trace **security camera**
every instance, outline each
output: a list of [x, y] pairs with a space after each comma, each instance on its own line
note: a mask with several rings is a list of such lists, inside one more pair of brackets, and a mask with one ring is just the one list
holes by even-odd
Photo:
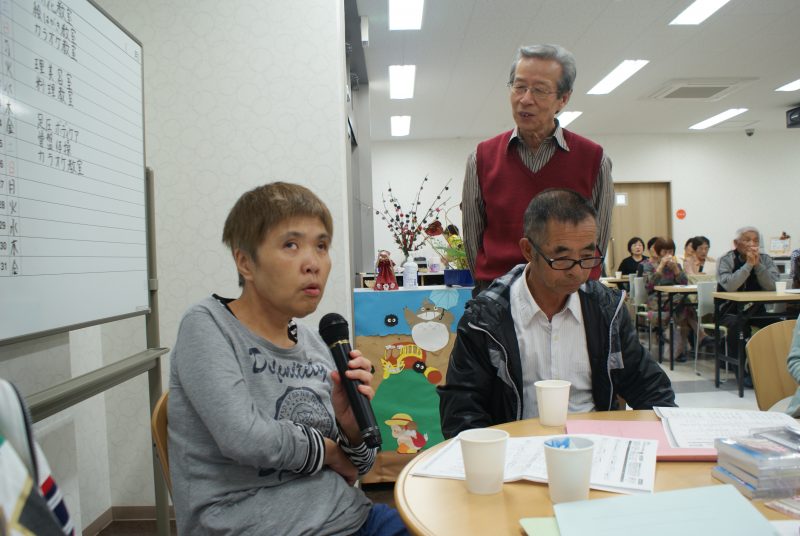
[[752, 137], [754, 135], [755, 129], [753, 128], [747, 128], [746, 127], [745, 132], [748, 137]]

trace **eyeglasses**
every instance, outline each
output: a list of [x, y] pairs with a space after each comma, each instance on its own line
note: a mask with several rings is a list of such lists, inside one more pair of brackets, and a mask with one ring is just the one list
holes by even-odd
[[535, 100], [543, 100], [556, 93], [556, 92], [548, 89], [537, 87], [529, 87], [523, 84], [515, 83], [509, 83], [508, 86], [512, 93], [520, 97], [524, 96], [529, 91]]
[[528, 240], [537, 252], [547, 263], [551, 269], [558, 270], [570, 270], [576, 265], [580, 265], [581, 268], [586, 269], [594, 268], [600, 265], [604, 260], [604, 256], [596, 257], [591, 257], [579, 259], [561, 258], [553, 259], [546, 256], [532, 241]]

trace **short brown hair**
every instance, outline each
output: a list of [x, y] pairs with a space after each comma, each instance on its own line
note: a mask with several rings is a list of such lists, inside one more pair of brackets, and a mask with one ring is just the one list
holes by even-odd
[[[236, 250], [244, 251], [257, 263], [257, 249], [271, 229], [283, 221], [295, 217], [315, 217], [320, 219], [331, 239], [333, 235], [333, 226], [331, 214], [326, 205], [309, 189], [300, 185], [283, 182], [273, 182], [255, 188], [243, 194], [237, 201], [227, 216], [223, 229], [222, 240], [234, 254]], [[240, 275], [239, 282], [243, 286], [243, 280]]]
[[675, 244], [672, 239], [663, 237], [659, 237], [653, 244], [653, 250], [660, 256], [663, 251], [667, 250], [671, 250], [675, 253]]

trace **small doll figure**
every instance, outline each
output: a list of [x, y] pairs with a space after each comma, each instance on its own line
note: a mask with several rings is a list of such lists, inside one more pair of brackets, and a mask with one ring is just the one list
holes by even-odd
[[374, 288], [375, 291], [384, 290], [397, 290], [398, 286], [394, 272], [395, 263], [391, 260], [389, 252], [386, 250], [380, 250], [378, 253], [378, 257], [376, 265], [376, 278]]

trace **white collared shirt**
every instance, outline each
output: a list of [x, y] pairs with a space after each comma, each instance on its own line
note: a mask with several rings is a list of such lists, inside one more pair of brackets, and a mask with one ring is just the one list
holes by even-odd
[[520, 352], [523, 381], [523, 419], [538, 417], [538, 409], [535, 382], [544, 379], [558, 379], [570, 381], [569, 412], [587, 412], [595, 409], [592, 393], [591, 370], [579, 294], [575, 292], [568, 297], [565, 307], [549, 321], [531, 294], [526, 282], [527, 266], [525, 273], [512, 283], [510, 290], [511, 311]]

